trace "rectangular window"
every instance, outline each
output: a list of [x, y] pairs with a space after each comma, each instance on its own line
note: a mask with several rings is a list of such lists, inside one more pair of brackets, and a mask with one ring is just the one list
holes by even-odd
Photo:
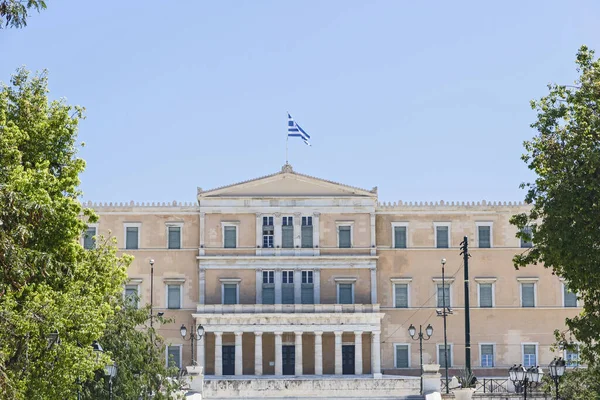
[[282, 228], [282, 248], [294, 248], [294, 234], [293, 217], [289, 216], [283, 217]]
[[312, 217], [308, 217], [302, 217], [301, 236], [301, 244], [302, 248], [313, 248], [313, 230]]
[[314, 304], [314, 290], [313, 275], [313, 271], [302, 271], [301, 274], [302, 278], [301, 291], [301, 304]]
[[96, 235], [96, 227], [88, 227], [84, 235], [84, 248], [89, 250], [91, 249], [95, 249], [96, 247], [96, 242], [94, 238]]
[[580, 365], [579, 356], [579, 345], [575, 345], [577, 346], [573, 349], [566, 349], [565, 352], [565, 358], [566, 366], [569, 367], [577, 367]]
[[[437, 307], [447, 307], [451, 307], [451, 303], [450, 288], [448, 284], [446, 284], [444, 288], [442, 284], [438, 284], [437, 287]], [[443, 296], [443, 293], [445, 293], [445, 296]]]
[[448, 351], [444, 351], [444, 345], [442, 344], [443, 345], [438, 345], [438, 363], [440, 366], [440, 368], [445, 368], [446, 364], [449, 367], [453, 366], [452, 365], [452, 345], [448, 345], [447, 350]]
[[139, 233], [139, 228], [137, 227], [126, 227], [126, 249], [138, 249]]
[[535, 283], [521, 283], [521, 297], [522, 307], [535, 307]]
[[481, 358], [481, 367], [494, 367], [494, 345], [492, 344], [481, 344], [480, 346]]
[[238, 304], [237, 292], [238, 286], [237, 284], [232, 284], [224, 283], [223, 286], [223, 304], [227, 305]]
[[126, 285], [125, 288], [125, 304], [130, 307], [138, 309], [138, 285]]
[[338, 283], [338, 303], [341, 304], [354, 304], [353, 295], [353, 284], [344, 284], [340, 283], [339, 285]]
[[351, 248], [351, 226], [339, 226], [339, 248]]
[[273, 217], [263, 217], [263, 248], [274, 248], [274, 232]]
[[[531, 240], [526, 240], [522, 238], [520, 240], [520, 247], [523, 248], [529, 248], [533, 247], [533, 244]], [[532, 235], [532, 228], [528, 226], [523, 229], [522, 232], [528, 234], [531, 239]]]
[[576, 293], [572, 292], [568, 289], [567, 285], [563, 284], [564, 307], [577, 307], [577, 297]]
[[179, 346], [167, 346], [167, 365], [169, 368], [173, 368], [173, 367], [181, 369], [181, 351], [180, 353], [181, 347]]
[[493, 307], [493, 284], [489, 283], [479, 283], [479, 307], [484, 308], [489, 308]]
[[479, 240], [478, 247], [481, 248], [490, 248], [491, 246], [491, 226], [485, 226], [482, 225], [478, 226], [478, 242]]
[[439, 248], [449, 248], [449, 227], [447, 226], [436, 226], [436, 247]]
[[262, 271], [263, 278], [262, 293], [262, 300], [263, 304], [275, 304], [274, 276], [274, 271]]
[[237, 227], [235, 226], [224, 226], [224, 248], [236, 248], [237, 246]]
[[408, 284], [394, 284], [395, 306], [397, 308], [408, 308]]
[[409, 368], [409, 346], [406, 344], [395, 344], [395, 368]]
[[181, 285], [176, 284], [172, 285], [170, 283], [167, 287], [167, 309], [181, 309]]
[[181, 247], [181, 227], [169, 226], [168, 229], [168, 248], [171, 249], [180, 249]]
[[282, 294], [282, 304], [294, 304], [295, 297], [294, 286], [294, 271], [282, 271], [282, 288], [281, 286]]
[[536, 366], [537, 364], [537, 345], [535, 344], [526, 344], [522, 346], [523, 348], [523, 366], [527, 367]]
[[394, 247], [397, 248], [407, 248], [407, 227], [405, 226], [395, 226], [394, 229]]

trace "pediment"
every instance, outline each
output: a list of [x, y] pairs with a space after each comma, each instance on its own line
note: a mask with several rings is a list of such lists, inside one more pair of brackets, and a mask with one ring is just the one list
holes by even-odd
[[290, 165], [286, 164], [278, 173], [206, 191], [198, 190], [198, 198], [229, 197], [370, 197], [377, 198], [377, 193], [376, 187], [370, 191], [310, 176], [294, 172]]

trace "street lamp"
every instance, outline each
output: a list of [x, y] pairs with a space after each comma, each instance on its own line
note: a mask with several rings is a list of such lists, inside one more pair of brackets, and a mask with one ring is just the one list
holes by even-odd
[[150, 315], [150, 326], [152, 331], [153, 325], [153, 279], [154, 263], [154, 259], [150, 259], [149, 262], [149, 263], [151, 267], [151, 299], [150, 304], [151, 302]]
[[[91, 345], [93, 350], [93, 352], [95, 355], [96, 361], [98, 361], [100, 354], [104, 352], [102, 347], [98, 341], [94, 340]], [[77, 377], [77, 400], [81, 400], [81, 395], [80, 391], [81, 387], [81, 382], [79, 377]], [[79, 347], [82, 347], [81, 344], [77, 343]], [[57, 338], [58, 342], [61, 339]]]
[[514, 365], [509, 369], [509, 377], [515, 386], [515, 388], [520, 387], [524, 388], [524, 400], [528, 399], [527, 398], [527, 389], [530, 388], [537, 387], [541, 382], [543, 377], [543, 373], [542, 369], [538, 366], [532, 366], [527, 369], [521, 365], [518, 366]]
[[442, 257], [441, 261], [442, 269], [442, 304], [443, 310], [436, 310], [437, 316], [443, 316], [444, 352], [445, 381], [446, 387], [446, 394], [449, 394], [449, 388], [448, 365], [448, 356], [447, 335], [447, 331], [446, 316], [453, 313], [450, 307], [446, 307], [445, 294], [445, 269], [446, 259]]
[[559, 385], [561, 377], [565, 374], [566, 365], [565, 361], [561, 358], [554, 358], [552, 362], [549, 365], [549, 373], [552, 380], [554, 381], [556, 389], [556, 400], [559, 400]]
[[433, 327], [429, 324], [426, 328], [426, 333], [427, 337], [425, 338], [422, 331], [422, 325], [419, 326], [418, 338], [415, 338], [416, 332], [415, 327], [411, 324], [408, 330], [409, 334], [413, 340], [419, 340], [420, 362], [421, 377], [420, 382], [420, 390], [421, 396], [423, 393], [423, 340], [429, 340], [433, 333]]
[[192, 331], [191, 331], [188, 339], [187, 335], [187, 329], [185, 325], [186, 324], [182, 324], [180, 328], [180, 333], [183, 339], [191, 341], [192, 351], [191, 355], [192, 361], [192, 365], [196, 365], [196, 361], [194, 358], [194, 340], [200, 340], [204, 335], [204, 329], [202, 325], [195, 326], [195, 324], [192, 324]]
[[113, 400], [113, 378], [116, 376], [117, 372], [117, 367], [116, 365], [113, 361], [112, 363], [105, 366], [105, 376], [107, 376], [109, 380], [109, 400]]

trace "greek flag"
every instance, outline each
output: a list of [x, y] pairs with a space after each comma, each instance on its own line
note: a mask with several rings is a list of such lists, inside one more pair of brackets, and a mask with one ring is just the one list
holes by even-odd
[[288, 113], [288, 138], [291, 137], [298, 137], [302, 138], [305, 144], [310, 146], [310, 142], [309, 141], [310, 137], [294, 120], [292, 116]]

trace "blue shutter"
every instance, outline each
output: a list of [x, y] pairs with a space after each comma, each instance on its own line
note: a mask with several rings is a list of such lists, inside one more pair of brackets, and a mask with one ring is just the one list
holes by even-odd
[[169, 227], [168, 230], [168, 248], [171, 249], [180, 249], [181, 247], [181, 228], [179, 227]]
[[447, 226], [437, 226], [436, 228], [436, 232], [437, 248], [448, 248], [449, 246], [449, 241], [448, 234], [449, 236], [449, 231]]
[[301, 231], [301, 242], [302, 248], [312, 248], [313, 246], [313, 226], [311, 225], [305, 225], [307, 226], [302, 226]]
[[126, 249], [138, 249], [138, 227], [127, 227], [126, 230]]
[[409, 360], [408, 345], [396, 345], [396, 368], [409, 368]]
[[398, 308], [407, 308], [408, 306], [408, 285], [406, 284], [396, 284], [394, 285], [395, 293], [395, 307]]
[[339, 284], [339, 304], [353, 304], [352, 293], [353, 289], [352, 284]]
[[[448, 284], [445, 284], [445, 287], [443, 288], [442, 284], [438, 284], [437, 289], [437, 307], [447, 307], [451, 307], [450, 298], [450, 288]], [[442, 297], [444, 293], [442, 289], [445, 289], [445, 298]], [[445, 304], [443, 303], [445, 300]]]
[[301, 303], [304, 304], [314, 304], [314, 284], [310, 283], [302, 283], [301, 290]]
[[293, 225], [284, 225], [286, 226], [282, 226], [282, 248], [293, 248], [294, 246], [294, 237]]
[[523, 283], [522, 285], [521, 283], [522, 297], [522, 307], [535, 307], [535, 284], [533, 283]]
[[491, 246], [491, 230], [490, 226], [479, 226], [478, 229], [479, 248], [490, 248]]
[[563, 285], [564, 297], [564, 307], [577, 307], [577, 297], [576, 293], [569, 291], [567, 285]]
[[168, 367], [172, 367], [181, 368], [180, 351], [179, 347], [177, 346], [168, 346], [167, 354], [168, 356]]
[[[522, 238], [521, 237], [520, 242], [521, 248], [529, 248], [533, 247], [533, 244], [531, 240], [526, 240]], [[523, 233], [527, 233], [531, 239], [532, 233], [532, 228], [530, 227], [525, 227], [522, 231]]]
[[275, 296], [274, 285], [272, 284], [263, 284], [262, 295], [262, 303], [265, 304], [275, 304]]
[[485, 308], [489, 308], [493, 307], [492, 284], [479, 284], [480, 303], [480, 307]]
[[181, 285], [167, 285], [168, 297], [168, 308], [171, 309], [177, 309], [181, 308], [180, 299], [181, 301], [181, 295], [180, 297], [181, 289]]
[[223, 304], [229, 305], [233, 304], [237, 304], [237, 285], [235, 284], [224, 284], [224, 300]]
[[351, 248], [351, 227], [349, 226], [340, 226], [339, 229], [339, 248]]
[[395, 244], [395, 248], [406, 248], [407, 246], [407, 236], [406, 227], [394, 227], [394, 231], [395, 239], [394, 237]]
[[236, 227], [234, 226], [225, 226], [224, 229], [224, 247], [227, 248], [236, 248]]
[[84, 248], [90, 250], [88, 249], [93, 249], [96, 247], [96, 243], [94, 237], [95, 235], [96, 237], [96, 228], [94, 227], [88, 227], [84, 236]]

